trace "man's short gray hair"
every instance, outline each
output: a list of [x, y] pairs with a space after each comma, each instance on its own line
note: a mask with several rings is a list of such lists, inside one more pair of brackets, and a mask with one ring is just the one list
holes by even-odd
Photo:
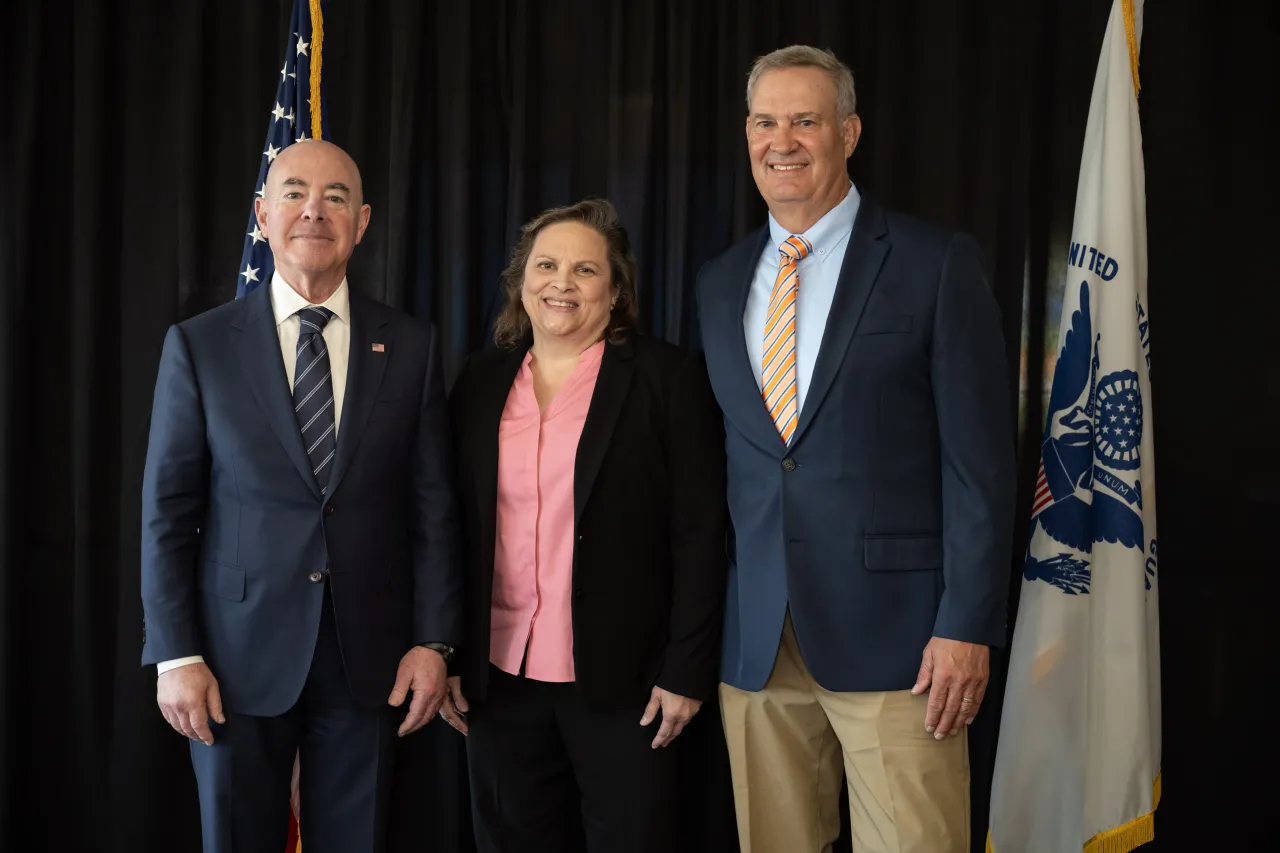
[[758, 58], [753, 65], [748, 78], [746, 93], [747, 107], [749, 113], [753, 96], [759, 78], [768, 72], [781, 69], [799, 67], [817, 67], [827, 72], [836, 88], [836, 104], [838, 117], [842, 119], [856, 113], [856, 96], [852, 71], [830, 51], [804, 45], [792, 45], [774, 51]]

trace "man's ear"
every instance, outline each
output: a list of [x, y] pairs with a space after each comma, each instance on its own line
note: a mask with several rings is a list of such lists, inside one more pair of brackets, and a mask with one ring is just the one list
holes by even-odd
[[360, 209], [355, 244], [360, 243], [367, 228], [371, 217], [371, 207], [367, 204], [363, 204]]
[[862, 128], [860, 118], [857, 114], [853, 114], [845, 118], [843, 125], [843, 134], [845, 154], [847, 160], [852, 154], [856, 147], [860, 137]]

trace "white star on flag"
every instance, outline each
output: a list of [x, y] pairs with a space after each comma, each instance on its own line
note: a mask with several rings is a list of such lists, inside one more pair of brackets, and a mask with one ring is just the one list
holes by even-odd
[[275, 107], [272, 112], [272, 114], [277, 120], [281, 120], [285, 118], [284, 108], [276, 101]]
[[258, 268], [254, 268], [247, 264], [245, 270], [239, 274], [247, 279], [245, 281], [258, 281], [257, 272], [258, 274]]
[[[265, 242], [265, 239], [262, 235], [259, 226], [255, 224], [253, 231], [247, 233], [247, 236], [251, 236], [255, 245], [259, 242]], [[256, 271], [255, 276], [254, 280], [256, 280]]]
[[287, 70], [288, 72], [288, 68], [287, 63], [282, 67], [280, 74], [283, 82], [288, 75]]
[[307, 51], [309, 47], [309, 43], [299, 39], [297, 46], [297, 54], [302, 55], [308, 55]]
[[295, 123], [295, 116], [292, 107], [286, 116], [290, 122], [291, 126]]
[[265, 198], [265, 180], [263, 186], [259, 187], [255, 194], [260, 197]]
[[300, 136], [295, 139], [295, 142], [299, 142], [306, 141], [308, 138], [304, 130]]
[[274, 160], [279, 154], [282, 149], [274, 147], [269, 142], [268, 148], [264, 153], [270, 163], [274, 161]]

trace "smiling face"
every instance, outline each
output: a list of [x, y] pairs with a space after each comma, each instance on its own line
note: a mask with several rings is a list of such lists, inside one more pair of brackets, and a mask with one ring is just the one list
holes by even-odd
[[270, 244], [276, 268], [286, 280], [296, 285], [299, 278], [344, 275], [347, 262], [369, 224], [370, 208], [362, 203], [362, 191], [359, 172], [351, 158], [338, 147], [324, 141], [310, 140], [289, 146], [275, 158], [268, 174], [264, 195], [254, 203], [258, 225]]
[[582, 222], [566, 221], [547, 226], [538, 233], [525, 265], [521, 301], [530, 320], [536, 344], [539, 340], [579, 344], [584, 349], [603, 337], [609, 323], [612, 304], [617, 292], [612, 282], [607, 241], [601, 234]]
[[777, 221], [793, 233], [801, 233], [843, 200], [849, 185], [846, 161], [855, 149], [861, 127], [857, 115], [838, 116], [836, 86], [828, 73], [819, 67], [802, 66], [782, 68], [763, 74], [756, 83], [746, 123], [746, 132], [753, 175], [760, 193]]

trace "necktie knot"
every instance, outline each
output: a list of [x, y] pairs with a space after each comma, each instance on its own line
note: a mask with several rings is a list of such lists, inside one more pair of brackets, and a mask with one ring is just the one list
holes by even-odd
[[300, 337], [305, 337], [314, 334], [321, 333], [331, 318], [335, 316], [333, 311], [327, 308], [319, 306], [308, 306], [300, 309], [297, 313], [301, 323]]
[[802, 236], [792, 235], [779, 246], [780, 258], [780, 263], [798, 262], [812, 252], [813, 248], [812, 243]]

